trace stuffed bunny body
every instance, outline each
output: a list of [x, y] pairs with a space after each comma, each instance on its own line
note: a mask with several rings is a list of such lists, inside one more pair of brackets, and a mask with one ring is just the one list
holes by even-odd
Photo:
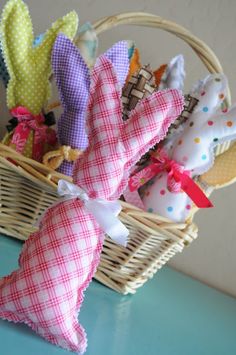
[[[127, 184], [130, 169], [146, 150], [165, 135], [168, 128], [182, 110], [183, 99], [179, 92], [175, 90], [158, 93], [145, 100], [132, 112], [129, 120], [125, 124], [122, 120], [121, 88], [128, 72], [128, 54], [125, 42], [120, 42], [104, 55], [98, 58], [91, 74], [86, 129], [89, 145], [84, 154], [76, 161], [73, 173], [74, 185], [70, 184], [70, 188], [81, 191], [80, 195], [73, 196], [48, 209], [41, 221], [39, 231], [33, 234], [25, 244], [19, 259], [19, 269], [0, 281], [0, 317], [15, 322], [24, 322], [47, 340], [64, 348], [82, 353], [86, 350], [87, 341], [84, 329], [77, 321], [78, 312], [83, 300], [84, 291], [88, 285], [98, 265], [104, 237], [104, 230], [97, 218], [100, 208], [95, 208], [92, 214], [89, 205], [101, 206], [104, 219], [115, 219], [119, 211], [113, 208]], [[59, 35], [54, 47], [53, 56], [61, 57], [65, 51], [71, 52], [72, 48], [77, 63], [83, 63], [80, 54], [65, 36]], [[82, 64], [74, 68], [63, 87], [67, 93], [74, 91], [68, 82], [75, 76], [74, 70], [79, 71], [78, 80], [85, 82], [87, 73]], [[115, 226], [124, 227], [118, 220]], [[57, 81], [63, 80], [58, 73]], [[117, 233], [116, 227], [110, 234]]]
[[[222, 113], [220, 109], [222, 102], [226, 95], [227, 81], [223, 74], [215, 74], [207, 77], [195, 91], [194, 96], [197, 96], [199, 102], [182, 129], [163, 146], [164, 155], [168, 155], [167, 164], [177, 164], [179, 169], [184, 172], [189, 176], [194, 177], [202, 174], [208, 170], [213, 165], [214, 159], [213, 148], [218, 144], [227, 140], [233, 139], [236, 135], [235, 106], [230, 111]], [[192, 200], [185, 192], [181, 190], [180, 185], [174, 181], [171, 175], [173, 171], [162, 170], [157, 176], [144, 193], [143, 202], [148, 211], [157, 213], [161, 215], [177, 222], [182, 222], [186, 220], [192, 206]]]

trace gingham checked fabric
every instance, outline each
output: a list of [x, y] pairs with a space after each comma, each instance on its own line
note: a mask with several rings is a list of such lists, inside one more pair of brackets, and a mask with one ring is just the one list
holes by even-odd
[[[78, 50], [67, 37], [61, 34], [57, 38], [55, 42], [52, 54], [52, 65], [63, 108], [63, 112], [58, 121], [57, 127], [58, 129], [58, 138], [61, 145], [68, 145], [75, 149], [85, 150], [88, 144], [87, 137], [85, 130], [85, 123], [87, 104], [89, 93], [90, 78], [89, 70]], [[57, 171], [72, 176], [73, 162], [64, 161]]]
[[157, 92], [139, 103], [129, 116], [130, 125], [128, 121], [123, 122], [120, 118], [122, 114], [122, 108], [120, 98], [119, 84], [115, 75], [111, 61], [107, 60], [106, 56], [101, 56], [97, 61], [94, 68], [91, 84], [90, 93], [90, 98], [88, 106], [88, 125], [92, 131], [89, 137], [89, 146], [83, 155], [86, 159], [80, 159], [75, 162], [73, 177], [75, 183], [81, 186], [85, 186], [91, 198], [118, 199], [127, 185], [130, 169], [148, 149], [164, 138], [171, 123], [181, 112], [183, 101], [179, 91], [175, 90], [168, 90], [161, 92]]
[[[19, 269], [0, 281], [0, 317], [16, 322], [24, 322], [46, 339], [55, 344], [72, 351], [83, 353], [86, 349], [87, 341], [84, 329], [77, 321], [77, 316], [83, 300], [83, 295], [98, 265], [104, 237], [104, 233], [94, 218], [85, 208], [83, 202], [77, 199], [70, 199], [50, 208], [42, 219], [39, 231], [33, 234], [25, 244], [19, 260]], [[173, 90], [157, 93], [140, 104], [135, 111], [131, 113], [132, 117], [127, 122], [122, 121], [121, 84], [124, 82], [128, 67], [117, 75], [115, 71], [119, 69], [119, 61], [111, 62], [104, 54], [97, 61], [91, 75], [90, 95], [88, 109], [88, 130], [90, 146], [75, 164], [74, 173], [74, 183], [78, 184], [91, 198], [103, 198], [109, 200], [114, 200], [118, 198], [127, 184], [128, 170], [145, 151], [163, 136], [170, 125], [182, 111], [183, 99], [179, 91]], [[117, 54], [120, 58], [128, 54], [124, 45]]]

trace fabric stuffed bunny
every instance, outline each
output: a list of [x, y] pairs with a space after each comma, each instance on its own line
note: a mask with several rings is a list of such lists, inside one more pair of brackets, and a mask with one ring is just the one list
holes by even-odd
[[1, 39], [4, 58], [10, 77], [7, 90], [7, 102], [9, 109], [19, 106], [24, 106], [34, 115], [39, 114], [50, 95], [50, 88], [49, 77], [51, 73], [51, 65], [50, 61], [53, 44], [58, 34], [62, 32], [72, 39], [77, 31], [78, 21], [77, 13], [72, 12], [60, 19], [58, 19], [46, 33], [41, 43], [37, 47], [33, 47], [33, 43], [34, 39], [33, 34], [32, 24], [28, 9], [23, 0], [9, 0], [3, 10], [1, 21]]
[[[223, 74], [215, 74], [209, 76], [196, 87], [193, 94], [199, 101], [193, 112], [176, 137], [171, 137], [171, 141], [165, 146], [164, 144], [163, 151], [158, 152], [152, 169], [163, 167], [163, 171], [159, 172], [154, 181], [145, 191], [143, 202], [148, 211], [157, 213], [161, 215], [177, 222], [185, 221], [192, 206], [192, 200], [182, 189], [180, 181], [176, 181], [175, 176], [179, 175], [179, 172], [184, 173], [185, 181], [187, 176], [194, 177], [200, 175], [210, 169], [214, 162], [213, 148], [218, 144], [228, 140], [232, 140], [236, 135], [236, 108], [234, 107], [227, 112], [221, 112], [221, 105], [226, 95], [227, 85], [227, 80]], [[210, 207], [209, 204], [204, 207]]]
[[[55, 43], [53, 54], [54, 61], [64, 57], [65, 52], [70, 53], [75, 64], [61, 88], [64, 94], [73, 92], [71, 99], [72, 109], [76, 107], [77, 100], [82, 94], [76, 90], [80, 87], [89, 94], [87, 113], [87, 129], [89, 146], [85, 152], [75, 163], [73, 175], [73, 185], [62, 180], [58, 183], [61, 196], [66, 194], [65, 199], [48, 209], [41, 221], [39, 231], [31, 235], [25, 244], [19, 259], [19, 269], [0, 281], [0, 317], [10, 321], [26, 323], [35, 331], [50, 342], [72, 351], [83, 353], [86, 349], [87, 341], [84, 329], [76, 320], [84, 297], [84, 293], [99, 263], [105, 232], [123, 244], [126, 244], [127, 230], [117, 218], [121, 206], [117, 201], [127, 184], [130, 169], [140, 157], [144, 153], [158, 140], [164, 137], [169, 126], [181, 112], [183, 104], [183, 98], [177, 90], [173, 90], [156, 93], [142, 102], [130, 115], [130, 119], [124, 123], [122, 119], [121, 89], [127, 75], [129, 62], [127, 48], [125, 42], [120, 42], [103, 55], [98, 58], [90, 76], [90, 86], [88, 82], [88, 71], [78, 50], [74, 47], [72, 53], [72, 43], [63, 35], [59, 35]], [[80, 82], [73, 93], [75, 80]], [[81, 125], [85, 123], [85, 118], [81, 116]], [[69, 64], [64, 62], [64, 67]]]
[[73, 38], [77, 30], [78, 22], [77, 14], [73, 12], [58, 20], [52, 25], [51, 29], [46, 32], [39, 45], [34, 45], [34, 40], [32, 24], [27, 6], [22, 0], [9, 0], [3, 9], [0, 28], [1, 34], [1, 42], [4, 59], [10, 78], [7, 88], [7, 105], [13, 118], [17, 123], [15, 129], [6, 135], [3, 140], [4, 144], [8, 145], [23, 155], [41, 162], [43, 155], [57, 145], [57, 139], [55, 131], [47, 126], [45, 116], [42, 111], [45, 104], [50, 96], [50, 86], [49, 77], [51, 74], [51, 53], [53, 45], [58, 33], [65, 33], [68, 37]]
[[[149, 66], [141, 68], [126, 84], [123, 89], [123, 94], [122, 98], [124, 106], [123, 113], [126, 120], [126, 112], [131, 110], [143, 97], [148, 97], [155, 90], [176, 89], [183, 90], [185, 77], [184, 62], [184, 57], [181, 55], [177, 55], [167, 64], [161, 65], [159, 69], [152, 73], [152, 71]], [[127, 187], [123, 194], [125, 201], [141, 209], [145, 208], [141, 199], [138, 190], [130, 191], [129, 187]], [[186, 118], [182, 115], [187, 113], [184, 109], [181, 114], [169, 128], [168, 133], [168, 142], [170, 137]], [[140, 168], [146, 164], [150, 158], [150, 154], [148, 152], [138, 164]]]
[[[78, 55], [78, 50], [69, 40], [66, 48], [63, 41], [57, 41], [52, 56], [52, 65], [63, 108], [63, 112], [57, 123], [57, 131], [59, 142], [62, 146], [69, 146], [74, 149], [78, 149], [82, 151], [86, 149], [88, 144], [87, 135], [85, 128], [85, 123], [88, 97], [89, 95], [90, 75], [86, 64], [81, 55]], [[58, 169], [58, 171], [71, 177], [74, 163], [64, 160]], [[81, 71], [83, 72], [83, 80], [80, 79]], [[59, 47], [60, 45], [65, 49], [64, 53]], [[81, 70], [76, 70], [78, 66]]]
[[[81, 68], [84, 64], [84, 72], [88, 71], [86, 65], [90, 68], [94, 64], [96, 49], [95, 33], [90, 24], [88, 24], [80, 30], [81, 37], [79, 37], [80, 41], [76, 45], [79, 49], [86, 64], [76, 62], [81, 59], [73, 54], [78, 51], [71, 42], [71, 47], [65, 52], [58, 56], [55, 50], [52, 59], [52, 65], [63, 108], [63, 113], [58, 121], [57, 127], [58, 137], [60, 145], [69, 147], [83, 152], [87, 146], [87, 135], [84, 129], [84, 120], [88, 97], [88, 87], [81, 87], [81, 84], [84, 85], [76, 76], [81, 74], [74, 69], [80, 64]], [[71, 176], [74, 164], [73, 161], [64, 160], [57, 170], [66, 175]], [[126, 41], [129, 54], [130, 52], [131, 41]], [[73, 86], [67, 81], [67, 77], [71, 77], [73, 81]], [[89, 73], [86, 74], [87, 84], [89, 81]], [[85, 45], [89, 46], [85, 51]], [[89, 47], [92, 51], [91, 53], [88, 51]], [[82, 94], [78, 97], [79, 92]], [[86, 41], [82, 38], [87, 38]]]
[[156, 80], [156, 85], [158, 86], [158, 90], [162, 90], [170, 88], [176, 89], [183, 90], [185, 77], [186, 76], [184, 66], [184, 59], [183, 55], [180, 54], [172, 58], [170, 62], [168, 64], [160, 66], [154, 73]]

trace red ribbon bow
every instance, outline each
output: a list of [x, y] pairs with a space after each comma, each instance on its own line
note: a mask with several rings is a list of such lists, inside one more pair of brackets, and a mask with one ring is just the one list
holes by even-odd
[[167, 155], [163, 150], [158, 150], [156, 155], [151, 157], [152, 164], [151, 164], [140, 171], [132, 175], [129, 180], [129, 187], [131, 192], [136, 190], [139, 188], [158, 174], [164, 171], [168, 172], [167, 181], [167, 186], [170, 191], [176, 193], [182, 190], [188, 195], [198, 208], [206, 208], [213, 207], [211, 202], [200, 188], [194, 181], [190, 176], [190, 171], [184, 170], [184, 167], [179, 164], [175, 161], [170, 159]]
[[18, 124], [15, 129], [12, 138], [11, 143], [15, 145], [16, 152], [22, 153], [28, 138], [32, 129], [34, 132], [33, 147], [32, 154], [32, 158], [40, 162], [44, 153], [44, 144], [47, 143], [53, 146], [56, 142], [56, 135], [54, 131], [48, 129], [48, 128], [44, 123], [45, 119], [42, 114], [34, 115], [29, 112], [27, 108], [19, 106], [10, 111], [12, 116], [17, 118]]

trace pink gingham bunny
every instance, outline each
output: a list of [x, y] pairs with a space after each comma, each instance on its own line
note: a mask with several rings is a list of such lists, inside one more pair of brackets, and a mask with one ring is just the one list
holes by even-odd
[[[91, 280], [99, 263], [105, 232], [124, 245], [126, 244], [127, 230], [117, 218], [121, 206], [117, 201], [127, 184], [130, 169], [141, 156], [146, 151], [165, 135], [169, 126], [181, 112], [183, 105], [182, 95], [176, 90], [157, 93], [142, 102], [131, 114], [127, 122], [122, 122], [121, 88], [125, 81], [128, 70], [128, 53], [125, 42], [119, 42], [106, 53], [98, 58], [90, 76], [90, 87], [87, 114], [87, 129], [89, 145], [86, 151], [75, 163], [73, 175], [73, 185], [64, 181], [59, 181], [59, 192], [66, 197], [56, 205], [49, 208], [41, 221], [39, 231], [33, 234], [25, 244], [19, 260], [19, 269], [0, 281], [0, 317], [10, 321], [26, 323], [35, 331], [50, 342], [72, 351], [83, 353], [86, 349], [87, 341], [84, 329], [78, 322], [77, 318], [84, 296], [84, 292]], [[82, 64], [80, 53], [64, 35], [58, 35], [53, 51], [53, 56], [64, 57], [66, 52], [72, 54], [71, 60], [77, 63], [66, 79], [64, 90], [74, 95], [73, 86], [67, 85], [75, 71], [79, 71], [78, 80], [86, 80], [87, 71]], [[68, 61], [64, 61], [63, 67], [67, 69]]]
[[[185, 176], [195, 177], [202, 174], [211, 168], [214, 162], [213, 148], [218, 144], [236, 137], [236, 106], [232, 107], [229, 111], [225, 110], [221, 111], [221, 105], [226, 95], [227, 85], [227, 78], [222, 74], [214, 74], [208, 76], [196, 86], [192, 94], [199, 101], [192, 114], [177, 135], [170, 138], [170, 139], [163, 148], [164, 152], [159, 152], [159, 156], [156, 161], [157, 165], [163, 164], [164, 170], [159, 173], [154, 180], [154, 183], [147, 187], [143, 198], [143, 202], [147, 210], [159, 214], [177, 222], [185, 221], [188, 216], [193, 203], [191, 198], [183, 191], [180, 182], [174, 180], [175, 171], [185, 172]], [[199, 191], [192, 194], [198, 199], [199, 197]], [[204, 207], [211, 207], [207, 203]], [[183, 183], [188, 187], [186, 181]], [[167, 167], [170, 171], [165, 171]], [[189, 190], [193, 189], [189, 187]]]

